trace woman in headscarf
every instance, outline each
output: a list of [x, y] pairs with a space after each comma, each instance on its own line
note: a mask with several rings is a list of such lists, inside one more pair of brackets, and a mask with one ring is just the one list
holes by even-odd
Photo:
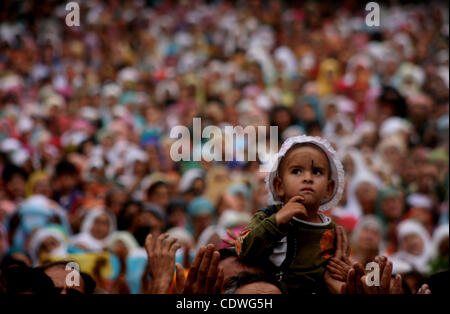
[[194, 198], [202, 195], [205, 190], [205, 174], [203, 170], [199, 168], [193, 168], [184, 172], [179, 183], [179, 190], [182, 194], [186, 201], [190, 201]]
[[104, 209], [97, 208], [89, 211], [86, 215], [81, 226], [81, 232], [71, 238], [71, 244], [81, 249], [88, 251], [102, 251], [107, 245], [107, 239], [116, 229], [116, 223], [114, 217]]
[[[313, 123], [317, 123], [322, 126], [323, 119], [323, 115], [322, 110], [320, 106], [320, 102], [319, 98], [313, 95], [307, 95], [301, 98], [300, 98], [298, 103], [295, 107], [294, 113], [297, 120], [298, 120], [297, 125], [301, 127], [302, 129], [306, 130], [309, 125]], [[281, 130], [281, 134], [285, 129]]]
[[401, 169], [401, 166], [405, 158], [404, 158], [407, 151], [407, 144], [402, 136], [396, 135], [391, 135], [384, 138], [379, 142], [377, 149], [377, 155], [378, 163], [376, 166], [377, 171], [383, 175], [383, 181], [388, 182], [392, 184], [400, 184], [401, 180], [398, 169]]
[[387, 246], [386, 250], [388, 254], [396, 251], [397, 243], [397, 236], [396, 232], [398, 224], [402, 218], [405, 210], [405, 206], [404, 193], [401, 189], [394, 187], [388, 187], [381, 190], [378, 194], [376, 202], [376, 214], [380, 219], [386, 231], [385, 238], [386, 243], [387, 241]]
[[449, 270], [449, 223], [443, 224], [436, 228], [433, 234], [432, 239], [432, 260], [430, 265], [431, 267], [431, 273], [436, 273], [442, 271]]
[[330, 58], [323, 61], [322, 62], [319, 67], [319, 72], [318, 76], [317, 81], [318, 92], [321, 97], [334, 93], [337, 83], [341, 75], [339, 61]]
[[65, 257], [68, 252], [67, 250], [68, 238], [61, 226], [57, 225], [47, 225], [46, 227], [38, 229], [32, 237], [29, 248], [29, 252], [35, 266], [40, 265], [42, 261], [42, 259], [46, 254], [52, 257]]
[[374, 214], [375, 212], [375, 203], [378, 192], [382, 185], [382, 183], [378, 176], [367, 170], [363, 170], [352, 177], [349, 183], [347, 198], [347, 202], [346, 211], [358, 218], [365, 215]]
[[200, 196], [195, 198], [189, 203], [187, 211], [188, 211], [188, 215], [192, 223], [188, 227], [192, 233], [196, 241], [198, 241], [200, 236], [205, 229], [210, 226], [213, 222], [215, 210], [214, 205], [205, 197]]
[[111, 286], [110, 291], [111, 293], [122, 294], [130, 294], [130, 287], [133, 283], [128, 279], [133, 276], [135, 271], [133, 263], [130, 260], [129, 256], [133, 256], [140, 248], [138, 243], [131, 233], [124, 231], [115, 231], [106, 239], [106, 248], [116, 256], [118, 260], [118, 264], [114, 264], [118, 268], [117, 277], [112, 280], [108, 280], [108, 284]]
[[397, 231], [399, 249], [396, 253], [392, 255], [391, 259], [393, 263], [393, 273], [402, 273], [413, 270], [417, 271], [422, 274], [428, 273], [430, 269], [429, 264], [431, 253], [431, 245], [430, 238], [425, 228], [419, 223], [414, 220], [408, 219], [399, 224]]
[[351, 254], [350, 258], [352, 262], [358, 262], [365, 266], [369, 262], [373, 261], [375, 257], [383, 253], [384, 249], [383, 236], [383, 228], [379, 219], [373, 215], [369, 215], [361, 218], [354, 230], [351, 237]]
[[67, 217], [67, 213], [55, 202], [42, 195], [32, 195], [22, 202], [19, 207], [10, 218], [8, 228], [10, 240], [15, 245], [20, 247], [24, 246], [28, 238], [32, 233], [36, 229], [44, 227], [50, 223], [56, 223], [62, 226], [67, 234], [71, 234], [71, 228]]
[[51, 176], [47, 173], [44, 171], [37, 171], [32, 174], [29, 178], [26, 185], [26, 196], [28, 197], [35, 194], [40, 194], [46, 196], [47, 198], [51, 198], [52, 196], [52, 189], [50, 183]]

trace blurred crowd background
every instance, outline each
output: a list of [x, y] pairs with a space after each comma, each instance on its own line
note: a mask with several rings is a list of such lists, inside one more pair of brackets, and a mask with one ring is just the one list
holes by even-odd
[[[351, 259], [365, 264], [381, 253], [393, 260], [395, 273], [401, 273], [413, 292], [429, 275], [449, 268], [449, 178], [448, 174], [449, 96], [449, 32], [448, 3], [399, 1], [380, 2], [380, 27], [369, 27], [365, 22], [365, 3], [358, 1], [164, 1], [76, 1], [80, 7], [80, 26], [66, 26], [65, 3], [57, 1], [5, 1], [0, 4], [0, 256], [2, 272], [15, 263], [38, 267], [61, 259], [73, 259], [95, 280], [98, 293], [141, 293], [147, 258], [143, 245], [148, 232], [156, 236], [166, 231], [183, 243], [175, 258], [187, 269], [198, 248], [212, 242], [219, 249], [230, 245], [222, 241], [228, 229], [237, 234], [248, 222], [255, 211], [266, 206], [265, 173], [259, 171], [259, 161], [243, 162], [172, 161], [170, 130], [177, 125], [192, 127], [193, 117], [202, 117], [202, 126], [278, 126], [279, 145], [288, 137], [301, 134], [325, 137], [336, 148], [346, 171], [346, 189], [340, 205], [326, 213], [347, 230], [351, 240]], [[246, 151], [246, 139], [235, 142], [233, 149]]]

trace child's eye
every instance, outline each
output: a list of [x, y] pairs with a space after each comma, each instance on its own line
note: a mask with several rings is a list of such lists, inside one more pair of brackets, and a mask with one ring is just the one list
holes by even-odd
[[314, 175], [322, 175], [323, 174], [322, 170], [318, 169], [314, 169], [313, 172]]
[[292, 172], [292, 174], [300, 174], [301, 172], [301, 170], [299, 169], [293, 169]]

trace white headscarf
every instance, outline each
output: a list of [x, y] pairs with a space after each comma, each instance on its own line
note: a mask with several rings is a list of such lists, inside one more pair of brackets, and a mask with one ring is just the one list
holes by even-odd
[[106, 246], [111, 250], [117, 241], [121, 241], [126, 247], [129, 253], [139, 248], [140, 247], [133, 235], [131, 234], [127, 231], [114, 231], [111, 235], [106, 238]]
[[198, 168], [194, 168], [186, 171], [182, 176], [179, 183], [179, 189], [181, 193], [187, 192], [192, 185], [195, 180], [201, 178], [199, 179], [204, 179], [204, 171]]
[[439, 256], [439, 248], [441, 243], [444, 239], [449, 237], [449, 224], [447, 223], [448, 224], [443, 224], [434, 230], [432, 237], [432, 257], [435, 258]]
[[382, 186], [382, 182], [379, 177], [374, 174], [368, 170], [363, 169], [356, 173], [357, 170], [355, 166], [355, 170], [356, 174], [352, 178], [349, 183], [347, 193], [347, 200], [346, 211], [351, 214], [358, 218], [363, 214], [361, 206], [356, 196], [356, 191], [358, 186], [363, 182], [367, 182], [373, 185], [379, 190]]
[[359, 235], [360, 232], [364, 229], [369, 228], [373, 230], [375, 230], [380, 234], [380, 238], [379, 249], [378, 255], [383, 253], [385, 250], [385, 244], [383, 240], [383, 236], [384, 230], [382, 224], [380, 220], [377, 216], [373, 215], [369, 215], [361, 217], [352, 233], [351, 237], [351, 241], [354, 246], [357, 242]]
[[326, 155], [330, 164], [331, 177], [335, 184], [334, 190], [330, 198], [324, 200], [319, 208], [319, 211], [325, 211], [336, 206], [341, 199], [344, 187], [344, 172], [342, 164], [337, 157], [335, 151], [331, 146], [328, 141], [319, 137], [314, 137], [303, 135], [302, 135], [289, 138], [284, 142], [279, 151], [274, 157], [271, 163], [272, 164], [271, 171], [267, 173], [265, 179], [268, 192], [268, 204], [271, 205], [282, 204], [281, 200], [277, 194], [273, 185], [274, 180], [278, 175], [278, 168], [281, 160], [293, 145], [303, 143], [309, 143], [318, 146]]
[[39, 256], [38, 252], [41, 245], [47, 238], [52, 237], [56, 239], [59, 243], [59, 247], [52, 251], [50, 254], [54, 256], [65, 256], [67, 253], [67, 240], [64, 236], [63, 233], [55, 228], [50, 227], [46, 227], [38, 230], [33, 236], [30, 243], [30, 248], [29, 252], [35, 266], [39, 265]]
[[[100, 208], [96, 208], [89, 211], [86, 215], [81, 226], [81, 232], [77, 235], [71, 238], [71, 244], [74, 245], [80, 244], [87, 248], [88, 251], [100, 251], [104, 249], [107, 245], [108, 241], [108, 237], [116, 230], [116, 224], [115, 220], [108, 212]], [[110, 224], [108, 235], [103, 239], [97, 239], [90, 233], [96, 218], [103, 214], [106, 214], [109, 220]]]
[[412, 219], [408, 219], [399, 224], [397, 230], [398, 242], [401, 243], [406, 236], [412, 234], [416, 234], [420, 236], [423, 242], [423, 249], [420, 255], [414, 255], [400, 249], [399, 251], [392, 256], [393, 268], [393, 273], [400, 272], [399, 267], [405, 262], [412, 266], [412, 268], [422, 273], [427, 273], [429, 270], [429, 264], [431, 253], [431, 245], [430, 238], [425, 228], [418, 222]]

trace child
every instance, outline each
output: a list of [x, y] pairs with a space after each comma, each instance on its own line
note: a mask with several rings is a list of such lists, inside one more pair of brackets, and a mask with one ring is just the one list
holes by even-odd
[[336, 206], [342, 195], [344, 183], [344, 173], [342, 163], [335, 157], [335, 151], [327, 141], [318, 137], [301, 135], [289, 138], [285, 141], [277, 155], [271, 172], [266, 174], [266, 182], [268, 193], [268, 207], [257, 212], [249, 224], [241, 233], [236, 243], [236, 249], [239, 256], [243, 261], [264, 263], [270, 272], [275, 272], [279, 280], [285, 283], [289, 293], [322, 293], [326, 291], [323, 276], [328, 259], [332, 257], [334, 253], [335, 224], [321, 212]]

